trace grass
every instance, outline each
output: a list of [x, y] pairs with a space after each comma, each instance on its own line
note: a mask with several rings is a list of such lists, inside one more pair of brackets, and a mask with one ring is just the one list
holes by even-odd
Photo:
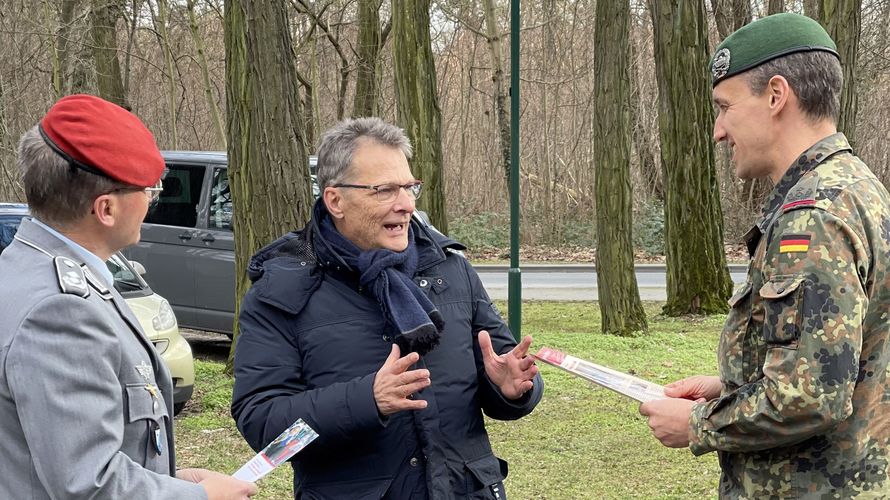
[[[694, 499], [715, 497], [719, 468], [713, 454], [695, 458], [688, 450], [665, 449], [651, 436], [635, 402], [548, 366], [540, 367], [545, 380], [545, 397], [532, 414], [516, 422], [487, 421], [494, 452], [511, 464], [506, 486], [510, 499], [614, 499], [637, 498]], [[523, 307], [523, 334], [534, 335], [533, 349], [543, 346], [555, 347], [573, 355], [628, 372], [662, 384], [696, 373], [716, 374], [715, 349], [723, 317], [673, 319], [660, 316], [660, 304], [646, 304], [651, 332], [643, 336], [624, 338], [601, 335], [599, 310], [595, 304], [528, 302]], [[222, 363], [196, 361], [196, 392], [191, 403], [177, 420], [177, 453], [180, 467], [203, 467], [231, 473], [254, 454], [236, 431], [228, 410], [232, 380], [224, 375]], [[290, 467], [282, 466], [261, 481], [259, 499], [292, 499], [292, 473]]]

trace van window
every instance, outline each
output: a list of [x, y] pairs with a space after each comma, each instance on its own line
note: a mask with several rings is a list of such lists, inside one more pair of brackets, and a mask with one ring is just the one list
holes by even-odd
[[167, 165], [168, 172], [163, 181], [163, 189], [157, 202], [148, 212], [145, 222], [166, 225], [186, 227], [196, 227], [197, 213], [205, 170], [205, 166], [185, 165]]
[[213, 174], [213, 184], [211, 189], [210, 200], [208, 228], [224, 230], [232, 230], [232, 201], [227, 174], [227, 169], [223, 168], [215, 168]]

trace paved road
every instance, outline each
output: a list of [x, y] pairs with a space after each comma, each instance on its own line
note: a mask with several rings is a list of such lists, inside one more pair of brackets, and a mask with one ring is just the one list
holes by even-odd
[[[597, 300], [598, 296], [597, 278], [594, 265], [537, 265], [522, 267], [522, 300]], [[666, 278], [664, 266], [659, 264], [653, 265], [638, 265], [635, 269], [641, 300], [654, 301], [666, 300]], [[508, 292], [507, 278], [508, 266], [479, 265], [475, 267], [490, 295], [495, 299], [506, 300]], [[736, 284], [744, 282], [746, 265], [730, 265], [731, 277]]]

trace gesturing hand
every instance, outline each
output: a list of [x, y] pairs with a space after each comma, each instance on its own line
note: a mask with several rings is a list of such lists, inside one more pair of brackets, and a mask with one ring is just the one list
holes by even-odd
[[517, 399], [533, 387], [533, 378], [538, 373], [538, 369], [534, 362], [534, 358], [526, 355], [533, 339], [528, 335], [515, 347], [509, 352], [498, 356], [493, 349], [491, 340], [488, 331], [479, 331], [478, 338], [486, 374], [491, 381], [498, 387], [506, 399]]
[[420, 410], [426, 408], [427, 404], [425, 400], [412, 400], [410, 395], [430, 385], [430, 373], [427, 369], [407, 370], [419, 360], [419, 354], [412, 352], [401, 358], [399, 347], [394, 344], [390, 354], [376, 374], [373, 386], [373, 393], [379, 412], [385, 416], [404, 410]]

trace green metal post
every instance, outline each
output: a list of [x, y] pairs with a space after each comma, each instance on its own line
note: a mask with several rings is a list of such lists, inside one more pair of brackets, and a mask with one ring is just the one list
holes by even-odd
[[511, 128], [510, 183], [510, 267], [508, 275], [508, 324], [517, 342], [521, 337], [521, 273], [519, 261], [519, 231], [520, 215], [519, 206], [520, 185], [519, 168], [520, 162], [519, 139], [519, 119], [520, 115], [519, 102], [520, 73], [519, 68], [520, 44], [520, 0], [511, 0]]

